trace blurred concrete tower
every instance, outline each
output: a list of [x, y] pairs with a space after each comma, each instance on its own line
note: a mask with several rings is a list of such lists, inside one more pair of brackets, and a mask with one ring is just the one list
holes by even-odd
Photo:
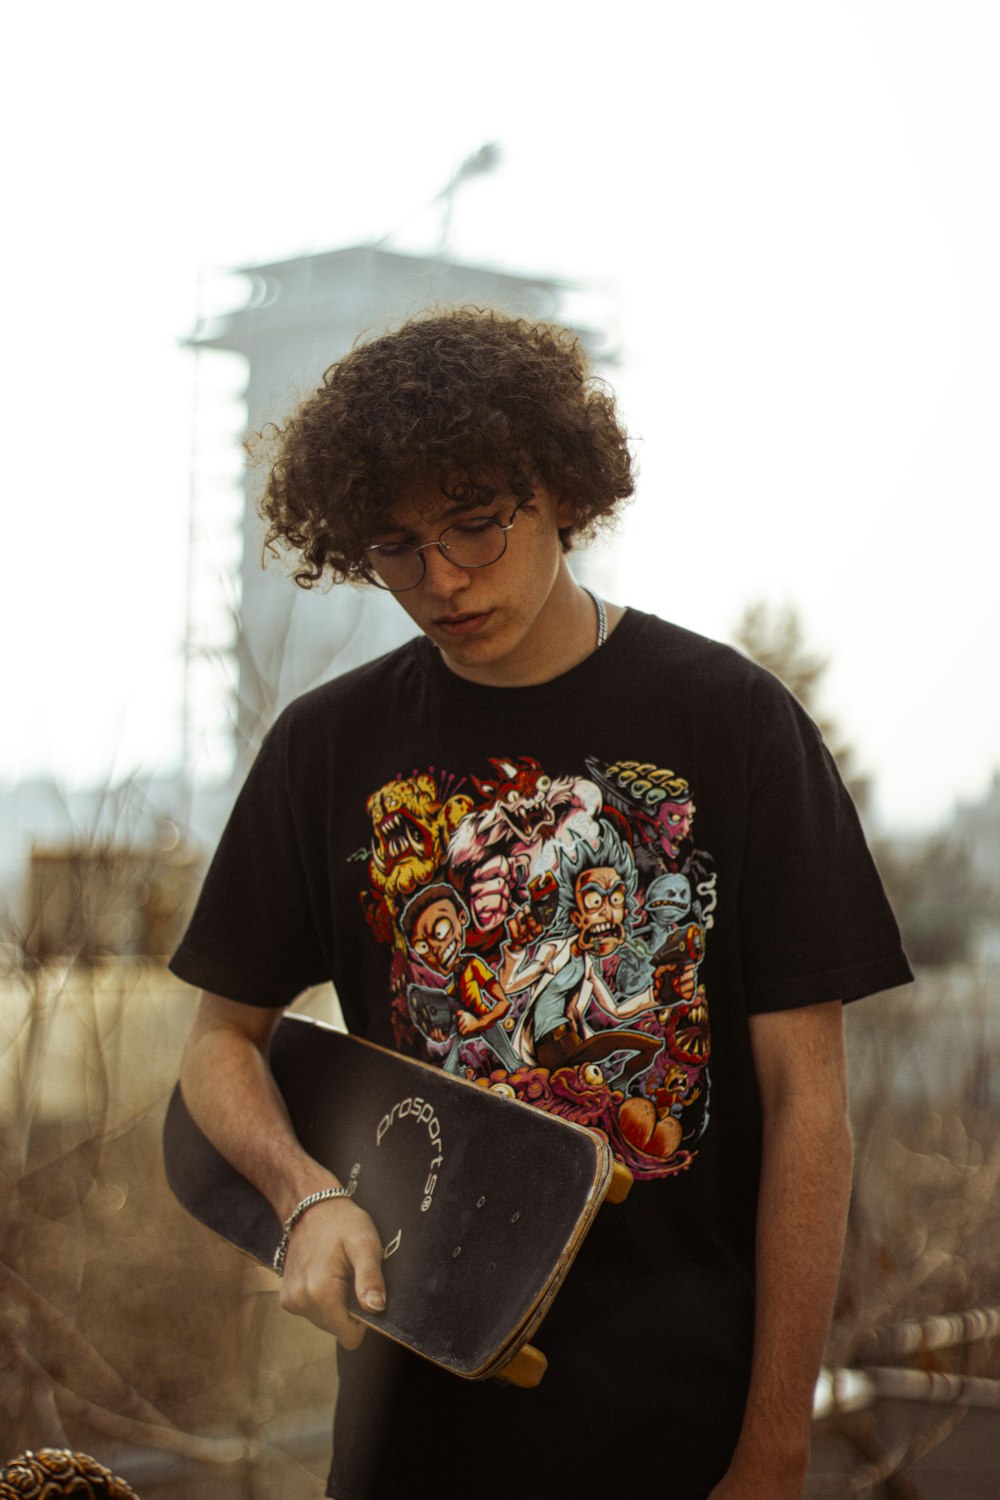
[[[189, 343], [198, 350], [227, 350], [243, 356], [248, 364], [245, 392], [247, 429], [255, 433], [272, 421], [281, 422], [294, 406], [320, 383], [323, 371], [345, 353], [360, 335], [393, 327], [409, 315], [432, 304], [490, 305], [516, 314], [561, 321], [565, 283], [362, 246], [241, 269], [237, 274], [250, 280], [251, 294], [245, 304], [220, 317], [201, 319]], [[243, 476], [242, 537], [238, 598], [233, 605], [239, 622], [231, 642], [196, 640], [197, 632], [189, 623], [187, 651], [188, 669], [207, 656], [236, 658], [236, 768], [238, 773], [279, 711], [297, 694], [393, 647], [413, 633], [413, 627], [387, 594], [368, 588], [298, 589], [280, 563], [261, 568], [263, 525], [255, 509], [262, 478], [250, 469]], [[594, 360], [607, 360], [601, 336], [579, 329], [580, 335]], [[193, 509], [197, 508], [200, 481], [194, 479]], [[189, 689], [187, 708], [189, 739], [191, 714]]]

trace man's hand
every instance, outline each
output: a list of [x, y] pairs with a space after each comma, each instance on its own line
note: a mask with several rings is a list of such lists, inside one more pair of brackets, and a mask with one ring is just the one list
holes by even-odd
[[[316, 1191], [342, 1186], [327, 1169], [308, 1155], [299, 1143], [267, 1062], [268, 1045], [282, 1011], [245, 1005], [206, 992], [201, 1001], [182, 1059], [181, 1084], [188, 1110], [222, 1155], [266, 1197], [283, 1223], [301, 1201]], [[365, 1329], [347, 1309], [352, 1286], [359, 1302], [375, 1313], [385, 1307], [381, 1245], [372, 1220], [346, 1196], [314, 1203], [295, 1225], [290, 1236], [280, 1301], [284, 1307], [333, 1332], [348, 1349], [359, 1346]]]
[[360, 1346], [366, 1328], [349, 1310], [351, 1287], [359, 1304], [372, 1313], [382, 1312], [387, 1304], [382, 1269], [382, 1247], [374, 1225], [368, 1214], [346, 1198], [315, 1203], [295, 1226], [290, 1236], [280, 1297], [282, 1308], [332, 1332], [347, 1350]]
[[800, 1500], [808, 1466], [813, 1394], [838, 1278], [851, 1177], [851, 1145], [847, 1121], [846, 1084], [841, 1006], [834, 1002], [751, 1016], [750, 1033], [762, 1108], [763, 1141], [757, 1229], [755, 1342], [751, 1383], [740, 1437], [728, 1472], [711, 1493], [710, 1500]]

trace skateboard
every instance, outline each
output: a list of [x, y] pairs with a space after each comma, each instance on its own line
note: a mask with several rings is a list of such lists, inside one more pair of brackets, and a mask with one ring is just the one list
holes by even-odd
[[[309, 1154], [333, 1171], [372, 1218], [382, 1240], [387, 1309], [372, 1315], [355, 1303], [351, 1312], [378, 1332], [467, 1379], [501, 1378], [526, 1388], [539, 1383], [546, 1359], [528, 1343], [558, 1291], [603, 1200], [622, 1201], [632, 1180], [599, 1135], [499, 1092], [453, 1076], [303, 1016], [284, 1016], [271, 1042], [270, 1063], [299, 1139]], [[163, 1127], [167, 1181], [178, 1200], [196, 1219], [260, 1262], [271, 1266], [282, 1228], [267, 1200], [216, 1151], [192, 1119], [176, 1086]]]

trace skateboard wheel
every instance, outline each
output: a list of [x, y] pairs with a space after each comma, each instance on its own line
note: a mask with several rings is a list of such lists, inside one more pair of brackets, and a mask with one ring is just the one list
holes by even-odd
[[633, 1184], [632, 1174], [624, 1164], [616, 1162], [613, 1168], [609, 1185], [606, 1194], [606, 1201], [614, 1204], [622, 1202], [628, 1196]]
[[500, 1379], [520, 1389], [531, 1389], [538, 1385], [545, 1373], [548, 1363], [546, 1357], [536, 1347], [526, 1343], [504, 1367], [499, 1374]]

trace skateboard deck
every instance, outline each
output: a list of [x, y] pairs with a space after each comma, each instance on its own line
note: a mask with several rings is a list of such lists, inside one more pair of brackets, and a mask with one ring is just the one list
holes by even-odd
[[[372, 1315], [355, 1303], [351, 1312], [378, 1332], [468, 1379], [500, 1375], [516, 1384], [534, 1385], [544, 1372], [545, 1360], [526, 1344], [556, 1294], [605, 1196], [618, 1202], [632, 1182], [601, 1137], [580, 1126], [302, 1016], [284, 1016], [272, 1041], [269, 1061], [303, 1148], [353, 1188], [355, 1201], [371, 1215], [382, 1241], [388, 1308]], [[163, 1134], [167, 1178], [176, 1197], [194, 1217], [257, 1260], [271, 1266], [282, 1226], [266, 1199], [215, 1150], [188, 1113], [178, 1085], [170, 1101]]]

